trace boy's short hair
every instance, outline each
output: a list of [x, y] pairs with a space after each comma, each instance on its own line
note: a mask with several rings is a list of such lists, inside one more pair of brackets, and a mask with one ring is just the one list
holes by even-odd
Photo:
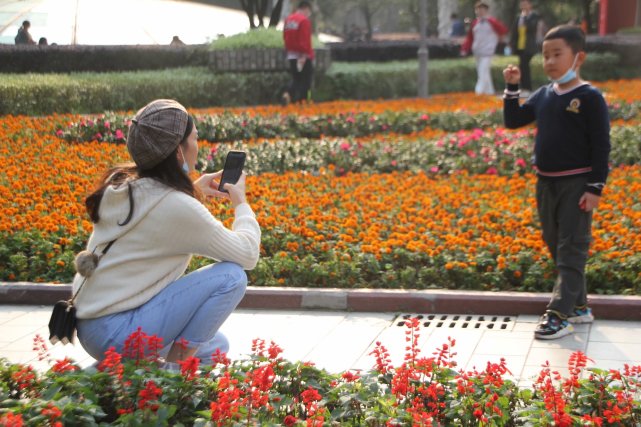
[[579, 26], [571, 25], [560, 25], [549, 30], [546, 34], [543, 41], [557, 39], [563, 39], [570, 47], [574, 54], [585, 50], [585, 34]]
[[482, 1], [477, 1], [475, 4], [474, 8], [482, 8], [490, 10], [489, 9], [489, 5], [486, 3]]
[[23, 20], [22, 26], [25, 27], [30, 27], [31, 25], [30, 21], [29, 20], [25, 20], [24, 22]]
[[310, 1], [309, 1], [304, 0], [299, 2], [297, 8], [300, 9], [306, 8], [310, 10], [312, 10], [312, 6]]

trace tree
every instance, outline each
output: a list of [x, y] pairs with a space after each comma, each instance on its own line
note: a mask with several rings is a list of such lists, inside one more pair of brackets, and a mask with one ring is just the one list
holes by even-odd
[[[242, 8], [244, 10], [248, 17], [250, 25], [250, 29], [265, 27], [264, 18], [267, 14], [271, 1], [272, 0], [239, 0]], [[270, 16], [269, 27], [275, 27], [279, 22], [284, 0], [277, 0], [275, 5], [273, 7]], [[255, 23], [257, 19], [258, 23]]]

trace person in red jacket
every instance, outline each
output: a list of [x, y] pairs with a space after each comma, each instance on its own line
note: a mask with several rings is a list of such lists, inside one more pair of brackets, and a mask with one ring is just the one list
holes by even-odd
[[472, 22], [466, 38], [461, 48], [461, 54], [464, 56], [472, 52], [476, 60], [477, 74], [477, 82], [475, 88], [475, 94], [495, 94], [491, 73], [491, 61], [496, 49], [499, 40], [503, 38], [508, 31], [507, 27], [497, 19], [489, 15], [489, 6], [485, 3], [480, 1], [475, 4], [475, 12], [477, 17]]
[[283, 37], [292, 80], [282, 97], [282, 103], [287, 104], [290, 102], [298, 102], [310, 98], [310, 91], [312, 83], [314, 52], [312, 46], [312, 30], [311, 23], [309, 18], [312, 12], [312, 7], [310, 1], [301, 1], [295, 11], [287, 17], [284, 23]]

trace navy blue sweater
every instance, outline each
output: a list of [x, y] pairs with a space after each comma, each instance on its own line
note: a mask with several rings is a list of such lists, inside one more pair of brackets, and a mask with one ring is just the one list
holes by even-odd
[[597, 89], [586, 83], [566, 92], [556, 92], [553, 84], [543, 86], [530, 96], [526, 102], [520, 106], [518, 96], [518, 85], [508, 85], [504, 99], [504, 121], [507, 128], [514, 129], [536, 121], [537, 129], [534, 151], [534, 163], [540, 176], [555, 179], [570, 175], [587, 174], [589, 180], [585, 191], [600, 195], [607, 178], [610, 147], [610, 125], [608, 109], [603, 97]]

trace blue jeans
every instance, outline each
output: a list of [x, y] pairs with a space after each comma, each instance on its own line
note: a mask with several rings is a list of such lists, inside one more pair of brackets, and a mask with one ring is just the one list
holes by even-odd
[[176, 280], [143, 305], [133, 309], [93, 319], [78, 319], [77, 331], [79, 341], [88, 354], [101, 361], [106, 350], [113, 346], [117, 352], [122, 352], [125, 340], [140, 327], [144, 333], [162, 338], [164, 347], [161, 355], [166, 354], [174, 341], [182, 339], [188, 341], [187, 348], [199, 347], [195, 355], [205, 364], [209, 364], [211, 355], [218, 349], [222, 352], [227, 352], [229, 348], [227, 338], [218, 330], [239, 303], [244, 295], [247, 283], [246, 273], [239, 265], [228, 262], [220, 262], [202, 268]]

